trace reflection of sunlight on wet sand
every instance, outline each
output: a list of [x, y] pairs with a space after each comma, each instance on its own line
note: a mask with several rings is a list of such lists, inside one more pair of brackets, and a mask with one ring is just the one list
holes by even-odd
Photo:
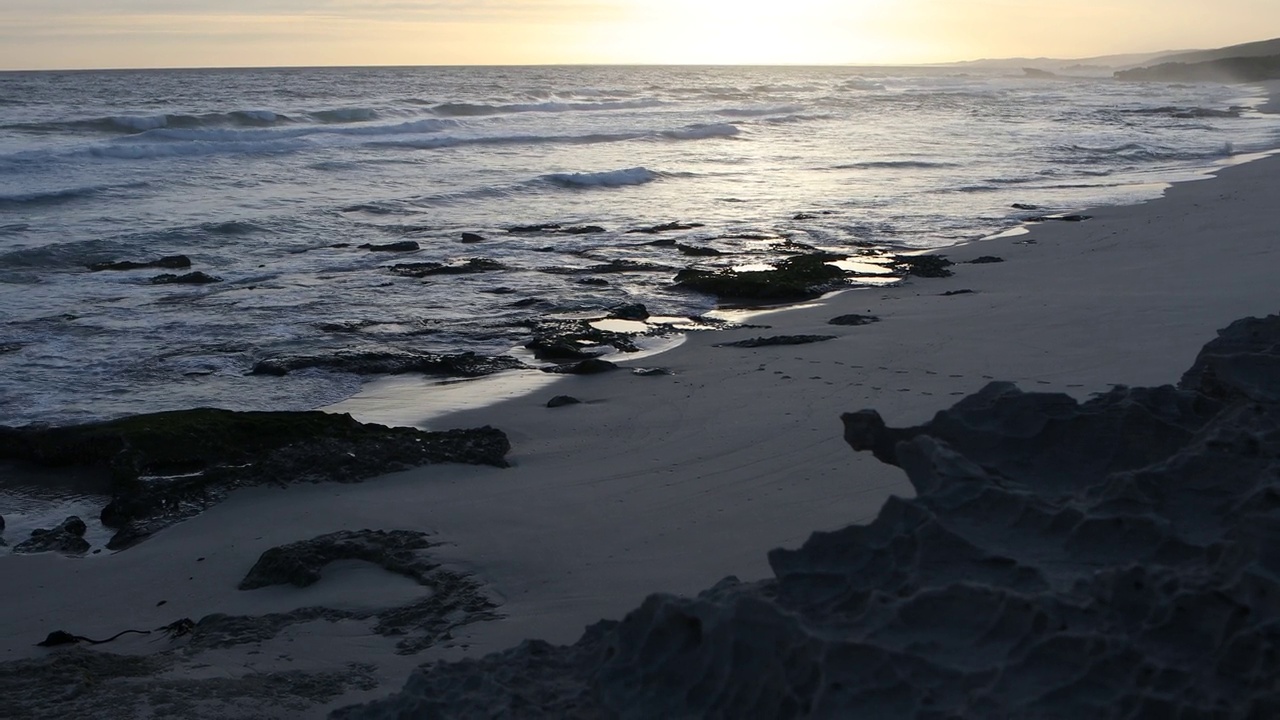
[[[487, 406], [529, 395], [549, 386], [564, 377], [531, 369], [504, 372], [484, 377], [443, 380], [419, 375], [402, 375], [383, 378], [366, 383], [358, 394], [341, 402], [322, 408], [325, 412], [350, 413], [357, 421], [396, 426], [406, 426], [432, 430], [450, 429], [445, 417], [453, 413]], [[610, 361], [625, 363], [653, 356], [678, 346], [685, 340], [683, 335], [655, 338], [636, 338], [641, 351], [632, 353], [606, 353]], [[535, 362], [530, 353], [524, 351], [510, 353], [531, 364]]]

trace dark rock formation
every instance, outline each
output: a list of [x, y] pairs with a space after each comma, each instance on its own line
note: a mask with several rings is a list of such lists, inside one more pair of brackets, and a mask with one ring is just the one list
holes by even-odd
[[553, 274], [569, 275], [578, 274], [597, 274], [631, 272], [662, 272], [671, 271], [670, 267], [645, 262], [622, 259], [617, 259], [585, 267], [574, 267], [560, 266], [539, 268], [540, 271]]
[[702, 246], [695, 246], [679, 243], [674, 246], [684, 255], [699, 257], [710, 257], [723, 255], [722, 252], [714, 248]]
[[831, 335], [789, 335], [783, 336], [759, 337], [733, 342], [717, 344], [716, 347], [754, 348], [772, 346], [808, 344], [830, 340], [836, 337]]
[[689, 223], [672, 222], [648, 227], [629, 230], [628, 233], [635, 234], [657, 234], [666, 232], [690, 230], [703, 227], [703, 223]]
[[641, 303], [631, 303], [612, 307], [607, 318], [634, 321], [644, 321], [650, 318], [650, 314], [645, 305]]
[[827, 324], [843, 326], [861, 326], [881, 321], [879, 317], [869, 315], [849, 314], [836, 317], [829, 320]]
[[554, 223], [542, 224], [520, 226], [516, 226], [508, 229], [508, 232], [514, 234], [530, 234], [554, 232], [560, 230], [562, 225]]
[[559, 232], [563, 234], [575, 235], [592, 234], [597, 234], [607, 231], [602, 227], [594, 225], [586, 225], [584, 226], [577, 226], [561, 228]]
[[657, 367], [652, 368], [635, 368], [632, 370], [632, 374], [639, 377], [650, 377], [669, 376], [673, 374], [671, 371], [665, 368]]
[[191, 261], [186, 255], [174, 255], [162, 257], [156, 260], [139, 262], [133, 261], [103, 262], [91, 264], [87, 266], [90, 271], [122, 271], [153, 268], [162, 269], [185, 269], [191, 267]]
[[1004, 259], [996, 256], [981, 256], [967, 262], [970, 264], [991, 264], [1004, 262]]
[[599, 622], [570, 648], [532, 642], [486, 658], [422, 667], [398, 696], [335, 714], [346, 719], [393, 716], [398, 712], [464, 718], [502, 716], [584, 718], [613, 717], [1143, 718], [1148, 717], [1258, 718], [1280, 716], [1278, 627], [1280, 623], [1280, 406], [1274, 388], [1280, 387], [1280, 316], [1236, 323], [1206, 348], [1179, 387], [1117, 388], [1083, 404], [1065, 395], [1023, 393], [1007, 383], [995, 383], [919, 427], [890, 429], [870, 410], [843, 416], [848, 443], [904, 470], [917, 493], [912, 499], [890, 498], [872, 523], [816, 533], [800, 548], [769, 553], [774, 578], [750, 584], [729, 578], [694, 599], [655, 594], [620, 622]]
[[564, 360], [585, 359], [599, 356], [605, 347], [611, 347], [624, 352], [634, 352], [638, 350], [631, 335], [595, 328], [586, 320], [543, 320], [532, 324], [533, 337], [523, 345], [532, 351], [539, 360]]
[[926, 278], [943, 278], [952, 276], [953, 272], [948, 268], [955, 263], [942, 256], [936, 255], [896, 255], [890, 266], [894, 271], [905, 275]]
[[772, 270], [750, 271], [719, 270], [712, 271], [690, 268], [679, 272], [675, 278], [676, 285], [725, 298], [773, 300], [779, 301], [809, 299], [843, 286], [851, 274], [829, 263], [843, 259], [847, 256], [824, 253], [813, 253], [789, 257], [778, 262]]
[[335, 532], [308, 540], [270, 549], [264, 552], [239, 585], [239, 590], [250, 590], [275, 585], [290, 584], [296, 587], [307, 587], [319, 581], [324, 568], [331, 563], [341, 560], [360, 560], [375, 564], [391, 572], [411, 578], [421, 583], [439, 565], [428, 561], [416, 551], [432, 547], [425, 533], [410, 531], [385, 531], [363, 530]]
[[207, 408], [127, 417], [113, 421], [57, 428], [32, 426], [20, 428], [0, 427], [0, 459], [20, 460], [48, 467], [84, 466], [101, 468], [110, 471], [112, 500], [101, 512], [102, 523], [119, 531], [108, 546], [113, 549], [127, 546], [166, 526], [196, 514], [219, 501], [233, 488], [261, 484], [329, 481], [352, 482], [425, 464], [455, 462], [505, 467], [510, 444], [503, 432], [492, 428], [432, 432], [359, 423], [347, 415], [318, 412], [237, 412]]
[[546, 408], [557, 408], [570, 405], [581, 404], [580, 400], [574, 397], [566, 395], [552, 397], [547, 403]]
[[29, 539], [14, 546], [13, 552], [21, 554], [48, 552], [56, 552], [73, 555], [83, 555], [92, 547], [84, 538], [87, 528], [85, 524], [79, 517], [70, 516], [55, 528], [33, 530]]
[[411, 252], [420, 250], [419, 244], [414, 241], [399, 241], [395, 242], [382, 244], [372, 244], [368, 243], [359, 245], [358, 248], [370, 251], [379, 252]]
[[209, 275], [203, 272], [199, 271], [180, 275], [172, 274], [164, 274], [153, 277], [150, 282], [157, 285], [164, 284], [206, 284], [222, 282], [222, 278]]
[[302, 588], [317, 581], [326, 565], [339, 560], [360, 560], [376, 564], [387, 570], [411, 578], [426, 589], [423, 597], [407, 605], [380, 610], [366, 609], [359, 610], [313, 607], [256, 617], [213, 614], [201, 618], [193, 627], [188, 649], [199, 651], [267, 641], [292, 625], [318, 621], [376, 620], [372, 630], [381, 636], [398, 637], [397, 652], [403, 655], [418, 653], [450, 637], [453, 630], [469, 624], [497, 618], [495, 603], [487, 597], [479, 583], [467, 575], [444, 568], [425, 553], [432, 545], [425, 534], [408, 531], [380, 531], [365, 530], [339, 532], [267, 550], [240, 584], [241, 591], [288, 583]]
[[472, 274], [502, 270], [506, 267], [499, 262], [486, 258], [471, 258], [459, 264], [447, 264], [436, 262], [404, 263], [393, 265], [388, 268], [389, 272], [401, 276], [419, 278], [442, 275]]
[[485, 242], [486, 238], [480, 234], [469, 232], [463, 232], [461, 235], [461, 242], [465, 244], [471, 244]]
[[976, 292], [971, 289], [958, 289], [956, 290], [952, 290], [941, 293], [942, 296], [946, 297], [969, 294]]
[[373, 352], [341, 352], [330, 355], [310, 356], [288, 356], [257, 361], [252, 370], [252, 374], [282, 376], [297, 370], [313, 368], [364, 375], [418, 373], [455, 377], [478, 377], [526, 367], [521, 361], [508, 356], [488, 357], [469, 352], [447, 355], [390, 351]]
[[1045, 209], [1040, 206], [1035, 205], [1031, 204], [1019, 203], [1014, 203], [1010, 206], [1015, 209], [1029, 211], [1033, 211]]
[[559, 374], [585, 375], [596, 374], [617, 370], [618, 366], [614, 363], [596, 358], [590, 358], [571, 364], [559, 365], [549, 368], [543, 368], [544, 372]]

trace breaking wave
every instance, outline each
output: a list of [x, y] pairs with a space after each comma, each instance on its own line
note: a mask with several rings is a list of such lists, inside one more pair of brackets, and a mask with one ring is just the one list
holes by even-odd
[[520, 104], [492, 104], [444, 103], [431, 107], [432, 112], [443, 117], [476, 117], [520, 113], [553, 113], [644, 109], [662, 106], [667, 103], [657, 100], [639, 100], [635, 101], [591, 102], [551, 102]]
[[90, 133], [138, 134], [163, 129], [240, 128], [264, 128], [306, 123], [325, 124], [342, 124], [368, 122], [381, 118], [377, 110], [369, 108], [340, 108], [289, 114], [266, 110], [241, 110], [195, 114], [121, 115], [83, 119], [7, 124], [2, 129], [33, 133], [54, 133], [59, 132]]
[[555, 173], [542, 176], [542, 180], [565, 187], [578, 188], [605, 187], [612, 188], [645, 184], [659, 179], [663, 175], [643, 167], [635, 167], [620, 170], [590, 173]]

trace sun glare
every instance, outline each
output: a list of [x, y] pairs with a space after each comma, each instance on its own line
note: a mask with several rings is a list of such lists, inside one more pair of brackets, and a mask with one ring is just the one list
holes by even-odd
[[673, 63], [742, 64], [794, 64], [844, 62], [856, 56], [859, 39], [855, 20], [883, 4], [881, 0], [854, 2], [834, 0], [702, 0], [694, 4], [683, 0], [637, 0], [622, 44], [634, 55], [643, 53], [645, 62], [662, 57]]

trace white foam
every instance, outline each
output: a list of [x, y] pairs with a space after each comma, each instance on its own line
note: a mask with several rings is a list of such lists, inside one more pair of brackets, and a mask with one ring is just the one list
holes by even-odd
[[559, 173], [544, 175], [542, 179], [555, 184], [572, 187], [619, 187], [645, 184], [659, 179], [660, 175], [644, 167], [635, 167], [626, 169], [591, 173]]

